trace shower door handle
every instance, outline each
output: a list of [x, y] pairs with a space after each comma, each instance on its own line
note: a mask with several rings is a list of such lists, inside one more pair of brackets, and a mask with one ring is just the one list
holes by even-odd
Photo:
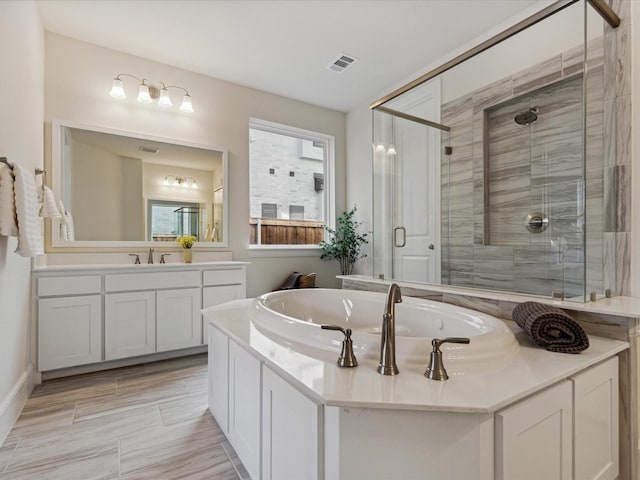
[[[401, 226], [394, 228], [393, 235], [394, 247], [400, 248], [405, 246], [406, 244], [406, 228], [402, 226]], [[398, 232], [402, 230], [402, 243], [398, 243]]]

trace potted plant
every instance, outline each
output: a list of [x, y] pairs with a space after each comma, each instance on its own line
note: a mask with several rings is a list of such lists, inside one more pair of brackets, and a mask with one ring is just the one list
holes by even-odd
[[185, 263], [192, 263], [192, 248], [197, 239], [195, 236], [189, 235], [183, 235], [175, 240], [182, 246], [183, 250], [184, 259]]
[[326, 260], [336, 259], [340, 264], [341, 275], [348, 275], [352, 273], [354, 264], [361, 258], [367, 257], [362, 250], [363, 246], [368, 243], [368, 238], [369, 233], [358, 233], [358, 229], [363, 223], [353, 220], [358, 207], [354, 206], [350, 211], [344, 212], [341, 216], [337, 218], [337, 224], [335, 230], [327, 226], [324, 227], [330, 238], [326, 241], [322, 241], [319, 245], [322, 250], [321, 259]]

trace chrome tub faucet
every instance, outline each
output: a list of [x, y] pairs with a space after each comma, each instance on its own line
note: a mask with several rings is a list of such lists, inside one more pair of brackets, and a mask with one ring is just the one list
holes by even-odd
[[402, 302], [402, 298], [400, 288], [397, 284], [393, 283], [389, 287], [385, 309], [383, 316], [381, 335], [380, 360], [377, 372], [383, 375], [397, 375], [399, 372], [395, 358], [395, 304]]

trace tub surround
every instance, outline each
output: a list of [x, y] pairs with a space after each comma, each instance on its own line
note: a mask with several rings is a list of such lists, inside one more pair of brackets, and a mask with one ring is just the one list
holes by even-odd
[[[474, 362], [442, 381], [430, 380], [423, 376], [428, 360], [398, 360], [399, 376], [386, 376], [376, 373], [378, 361], [367, 356], [359, 357], [357, 368], [340, 368], [335, 364], [339, 353], [304, 345], [305, 338], [295, 341], [285, 335], [280, 337], [271, 330], [260, 330], [253, 316], [257, 300], [243, 299], [203, 310], [208, 323], [209, 357], [209, 408], [253, 479], [299, 478], [353, 480], [358, 479], [421, 478], [426, 470], [435, 478], [463, 479], [552, 478], [591, 478], [591, 473], [606, 472], [606, 478], [618, 478], [619, 466], [627, 463], [628, 448], [617, 448], [627, 439], [618, 432], [618, 357], [628, 350], [627, 342], [591, 336], [591, 348], [577, 355], [551, 353], [540, 348], [512, 322], [508, 322], [520, 346], [508, 359]], [[338, 300], [350, 321], [354, 320], [354, 346], [366, 330], [360, 329], [354, 311], [359, 307], [356, 291], [352, 303], [344, 296]], [[316, 314], [326, 317], [327, 324], [341, 322], [324, 308], [309, 306], [303, 321], [316, 321]], [[380, 314], [368, 330], [375, 329], [382, 316], [385, 295], [380, 295]], [[337, 336], [335, 332], [317, 329], [318, 335]], [[275, 300], [286, 309], [285, 300]], [[621, 479], [636, 478], [622, 473]]]
[[[628, 343], [592, 336], [590, 348], [578, 355], [552, 353], [540, 348], [513, 322], [509, 322], [521, 347], [507, 361], [482, 363], [476, 366], [470, 365], [465, 372], [459, 372], [446, 381], [427, 380], [423, 375], [429, 359], [427, 354], [421, 363], [398, 363], [400, 374], [392, 379], [376, 373], [377, 361], [358, 357], [359, 366], [352, 369], [342, 369], [335, 366], [337, 354], [286, 342], [280, 342], [260, 332], [248, 317], [254, 299], [244, 299], [208, 309], [203, 312], [211, 325], [223, 332], [274, 370], [295, 387], [328, 406], [419, 410], [471, 413], [475, 412], [490, 413], [608, 358], [628, 348]], [[453, 365], [445, 365], [450, 375]], [[339, 336], [326, 331], [328, 337]]]
[[[540, 297], [495, 291], [437, 285], [428, 285], [405, 282], [397, 282], [402, 286], [403, 295], [430, 299], [474, 309], [507, 320], [511, 320], [511, 313], [517, 304], [526, 301], [535, 301], [561, 308], [579, 322], [590, 337], [594, 335], [627, 342], [630, 347], [619, 354], [620, 428], [620, 438], [625, 440], [620, 442], [620, 478], [625, 479], [637, 478], [639, 453], [638, 448], [638, 395], [640, 373], [638, 369], [640, 342], [640, 299], [620, 296], [586, 303], [554, 300]], [[340, 276], [344, 289], [367, 290], [385, 292], [391, 282], [364, 275]]]

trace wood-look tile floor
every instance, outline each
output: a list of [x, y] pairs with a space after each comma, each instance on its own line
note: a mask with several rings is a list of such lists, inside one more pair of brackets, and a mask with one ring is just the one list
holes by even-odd
[[0, 480], [110, 480], [114, 479], [141, 480], [246, 480], [249, 476], [207, 408], [207, 356], [203, 354], [176, 359], [47, 381], [35, 388], [15, 425], [0, 448]]

